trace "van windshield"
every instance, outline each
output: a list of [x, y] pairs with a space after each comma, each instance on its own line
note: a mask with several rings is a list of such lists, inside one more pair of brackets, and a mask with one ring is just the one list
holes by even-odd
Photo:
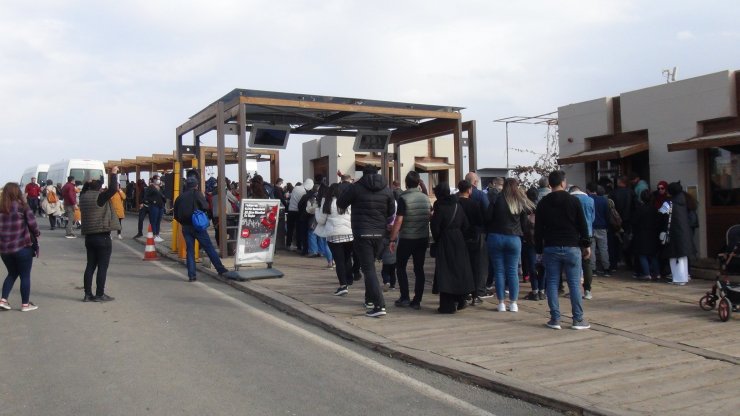
[[39, 172], [38, 174], [37, 183], [41, 184], [42, 183], [46, 184], [45, 183], [47, 178], [47, 172]]
[[83, 184], [91, 180], [103, 180], [103, 171], [99, 169], [92, 169], [74, 168], [70, 170], [70, 176], [73, 176], [75, 181], [81, 181]]

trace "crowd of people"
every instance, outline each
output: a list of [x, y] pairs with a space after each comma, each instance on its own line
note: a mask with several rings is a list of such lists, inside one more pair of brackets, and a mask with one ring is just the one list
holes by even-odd
[[[515, 178], [496, 178], [482, 191], [479, 177], [472, 171], [454, 187], [445, 182], [435, 185], [432, 199], [418, 172], [409, 171], [404, 180], [405, 191], [398, 183], [389, 184], [376, 168], [366, 167], [359, 181], [338, 171], [339, 182], [329, 185], [327, 178], [307, 179], [293, 186], [279, 178], [271, 185], [258, 175], [250, 178], [246, 197], [279, 199], [286, 212], [286, 247], [308, 257], [322, 257], [338, 279], [337, 296], [347, 295], [353, 283], [364, 278], [366, 316], [379, 317], [387, 313], [384, 293], [398, 288], [395, 307], [420, 309], [427, 279], [424, 268], [428, 250], [435, 259], [432, 293], [439, 296], [438, 312], [450, 314], [495, 297], [498, 312], [518, 312], [520, 282], [529, 282], [532, 288], [523, 300], [547, 300], [551, 312], [547, 326], [560, 330], [559, 296], [567, 283], [575, 330], [590, 327], [583, 314], [583, 300], [592, 299], [592, 276], [609, 277], [619, 265], [631, 269], [635, 279], [661, 281], [682, 285], [688, 281], [688, 261], [695, 253], [693, 233], [698, 224], [696, 200], [677, 182], [660, 181], [655, 192], [636, 174], [586, 184], [585, 188], [568, 185], [563, 171], [555, 171], [540, 179], [538, 186], [525, 190]], [[49, 217], [51, 231], [59, 226], [58, 217], [75, 218], [65, 223], [66, 236], [74, 239], [73, 226], [76, 222], [85, 236], [88, 262], [84, 275], [85, 301], [112, 301], [105, 291], [106, 274], [111, 252], [110, 233], [115, 230], [119, 239], [126, 200], [132, 199], [120, 189], [115, 171], [110, 174], [109, 189], [102, 188], [102, 181], [91, 181], [81, 186], [71, 176], [65, 186], [39, 185], [33, 179], [24, 190], [8, 182], [0, 200], [0, 252], [8, 270], [0, 300], [0, 309], [9, 309], [8, 296], [18, 276], [21, 280], [22, 311], [36, 308], [30, 301], [30, 270], [39, 230], [35, 216], [40, 211]], [[194, 211], [202, 210], [218, 225], [217, 180], [207, 180], [205, 193], [198, 189], [200, 173], [188, 170], [182, 194], [174, 203], [174, 217], [184, 226], [189, 280], [195, 281], [194, 242], [199, 241], [220, 274], [227, 273], [205, 229], [190, 222]], [[137, 237], [141, 236], [144, 217], [148, 216], [158, 242], [161, 216], [170, 204], [157, 174], [142, 192]], [[240, 199], [238, 184], [226, 181], [226, 214], [237, 212]], [[412, 294], [407, 268], [411, 259], [414, 281]], [[92, 290], [92, 276], [97, 270], [96, 291]], [[382, 261], [380, 281], [375, 266]]]
[[[387, 314], [384, 293], [397, 288], [399, 296], [394, 302], [395, 307], [420, 309], [427, 279], [424, 268], [428, 250], [435, 259], [432, 293], [439, 295], [438, 313], [452, 313], [495, 297], [498, 312], [518, 312], [520, 282], [529, 282], [531, 289], [521, 300], [547, 300], [551, 316], [546, 326], [560, 330], [559, 294], [570, 299], [574, 329], [590, 328], [583, 314], [583, 300], [591, 300], [593, 276], [609, 277], [619, 266], [631, 270], [634, 278], [684, 285], [688, 280], [688, 259], [694, 255], [693, 231], [698, 225], [695, 199], [684, 191], [680, 183], [660, 181], [655, 192], [636, 175], [601, 180], [584, 186], [568, 185], [563, 171], [556, 171], [540, 179], [536, 188], [524, 189], [515, 178], [496, 178], [483, 190], [479, 189], [479, 177], [472, 171], [454, 188], [444, 182], [436, 185], [432, 199], [417, 172], [410, 171], [404, 180], [405, 191], [396, 183], [390, 184], [373, 168], [367, 168], [357, 182], [339, 172], [340, 182], [328, 186], [325, 178], [307, 179], [283, 194], [287, 211], [286, 246], [304, 256], [325, 258], [329, 269], [334, 269], [339, 285], [333, 293], [338, 296], [346, 295], [354, 282], [364, 278], [366, 314], [374, 318]], [[407, 268], [411, 259], [414, 283], [411, 293]], [[382, 262], [381, 279], [377, 277], [376, 262]]]

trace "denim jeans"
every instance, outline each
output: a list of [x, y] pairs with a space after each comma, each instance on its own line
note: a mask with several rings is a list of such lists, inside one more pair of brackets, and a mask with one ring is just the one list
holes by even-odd
[[534, 244], [525, 244], [522, 245], [523, 257], [527, 259], [530, 282], [532, 291], [535, 292], [542, 290], [543, 292], [545, 289], [545, 280], [544, 273], [542, 273], [537, 263], [537, 259], [536, 248]]
[[494, 264], [496, 295], [499, 301], [503, 301], [505, 296], [505, 288], [508, 284], [509, 298], [512, 302], [518, 299], [519, 286], [518, 271], [519, 260], [521, 255], [521, 237], [516, 235], [509, 235], [494, 233], [488, 234], [488, 246], [489, 256]]
[[656, 256], [639, 255], [639, 261], [641, 266], [642, 276], [658, 276], [660, 273], [660, 268], [658, 260]]
[[92, 295], [92, 278], [97, 268], [96, 281], [96, 291], [95, 296], [102, 296], [105, 292], [105, 287], [110, 259], [112, 251], [112, 242], [110, 237], [110, 233], [97, 233], [95, 234], [89, 234], [85, 236], [85, 244], [87, 256], [87, 263], [83, 278], [84, 291], [86, 295]]
[[318, 240], [317, 242], [318, 236], [315, 235], [314, 231], [309, 228], [307, 231], [307, 253], [310, 254], [315, 254], [319, 253]]
[[196, 278], [195, 256], [194, 249], [196, 240], [199, 242], [200, 246], [206, 253], [219, 274], [227, 272], [227, 271], [214, 247], [206, 230], [197, 230], [191, 225], [181, 224], [182, 231], [186, 246], [186, 265], [189, 279]]
[[317, 252], [321, 254], [326, 258], [328, 262], [333, 262], [333, 256], [331, 250], [329, 249], [327, 241], [325, 237], [319, 237], [314, 234], [317, 244]]
[[[593, 231], [594, 235], [591, 241], [591, 252], [592, 254], [589, 261], [590, 263], [591, 270], [607, 271], [610, 270], [607, 230], [605, 229], [594, 229]], [[598, 267], [597, 260], [601, 263], [601, 268]]]
[[30, 247], [26, 247], [16, 252], [8, 254], [2, 254], [1, 257], [8, 271], [7, 275], [2, 286], [2, 298], [7, 299], [12, 289], [17, 278], [20, 277], [21, 281], [20, 286], [22, 304], [28, 304], [30, 296], [31, 280], [30, 282], [32, 264], [34, 255], [34, 250]]
[[359, 257], [364, 278], [365, 284], [365, 298], [366, 302], [373, 302], [375, 306], [385, 307], [384, 299], [377, 276], [376, 265], [376, 259], [383, 246], [382, 238], [356, 238], [353, 243], [353, 247]]
[[576, 247], [568, 247], [548, 246], [543, 249], [543, 263], [545, 268], [547, 301], [550, 309], [551, 320], [560, 321], [560, 314], [558, 294], [558, 285], [561, 274], [564, 270], [566, 280], [569, 288], [573, 319], [577, 321], [583, 320], [583, 310], [580, 286], [581, 263], [582, 253], [580, 248]]
[[423, 295], [425, 280], [424, 266], [427, 248], [429, 245], [429, 239], [428, 238], [410, 239], [398, 239], [396, 258], [396, 272], [400, 293], [400, 298], [410, 300], [410, 291], [407, 271], [406, 271], [409, 258], [413, 258], [413, 267], [415, 279], [415, 283], [414, 290], [415, 294], [413, 300], [420, 303]]
[[163, 212], [163, 208], [160, 206], [151, 205], [149, 208], [149, 218], [153, 233], [156, 236], [160, 234], [160, 225], [162, 218]]

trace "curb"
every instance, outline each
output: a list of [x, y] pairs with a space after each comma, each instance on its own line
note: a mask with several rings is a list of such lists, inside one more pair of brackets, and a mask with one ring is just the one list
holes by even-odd
[[[570, 415], [599, 416], [614, 416], [627, 414], [624, 410], [606, 409], [581, 398], [511, 378], [505, 375], [428, 351], [406, 347], [370, 331], [359, 328], [324, 313], [296, 299], [249, 282], [239, 282], [219, 276], [215, 270], [196, 264], [200, 272], [206, 273], [215, 280], [219, 281], [256, 298], [284, 313], [321, 328], [344, 339], [349, 340], [380, 353], [450, 377], [464, 383], [478, 386], [487, 390], [528, 402], [565, 412]], [[185, 264], [177, 255], [169, 250], [156, 247], [160, 256], [166, 259]]]

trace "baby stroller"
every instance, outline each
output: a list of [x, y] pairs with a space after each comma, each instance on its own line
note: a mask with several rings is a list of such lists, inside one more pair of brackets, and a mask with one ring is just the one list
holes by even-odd
[[738, 312], [738, 305], [740, 305], [740, 284], [731, 284], [727, 275], [731, 274], [735, 275], [740, 274], [740, 223], [729, 228], [726, 234], [726, 242], [725, 251], [718, 255], [720, 271], [714, 284], [711, 290], [706, 293], [699, 301], [700, 307], [704, 310], [708, 311], [712, 310], [717, 306], [720, 320], [724, 322], [729, 320], [732, 312]]

